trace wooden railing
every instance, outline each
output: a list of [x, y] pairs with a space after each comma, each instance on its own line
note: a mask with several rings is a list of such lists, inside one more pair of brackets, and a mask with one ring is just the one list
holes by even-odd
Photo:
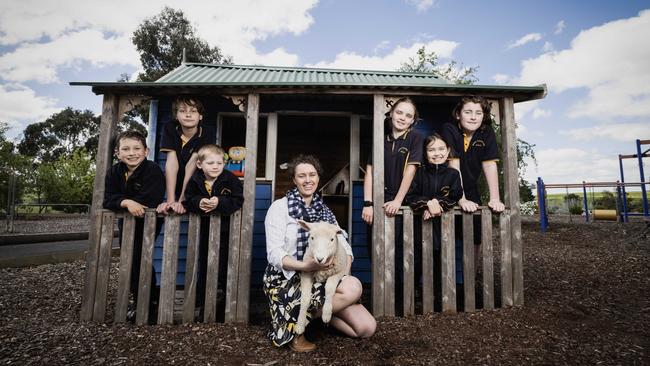
[[[494, 251], [492, 237], [492, 212], [487, 207], [482, 207], [474, 213], [465, 213], [458, 209], [443, 213], [441, 220], [440, 268], [434, 268], [433, 220], [422, 221], [422, 313], [434, 312], [434, 271], [439, 271], [441, 279], [441, 308], [443, 312], [453, 313], [457, 312], [456, 295], [455, 221], [455, 216], [461, 215], [463, 224], [463, 254], [462, 263], [464, 284], [463, 303], [465, 312], [476, 311], [476, 278], [473, 215], [481, 215], [481, 236], [482, 290], [482, 309], [495, 309]], [[383, 306], [373, 307], [384, 310], [380, 315], [395, 316], [395, 297], [394, 282], [396, 277], [395, 268], [395, 218], [385, 217], [385, 227], [384, 250], [375, 248], [375, 256], [373, 273], [384, 274], [373, 278], [373, 285], [381, 290], [376, 292], [384, 296], [372, 300], [383, 302]], [[512, 243], [511, 210], [506, 210], [499, 214], [500, 270], [501, 307], [513, 306], [513, 268], [521, 267], [521, 255], [520, 250], [513, 253]], [[410, 208], [403, 206], [399, 213], [403, 218], [403, 310], [406, 316], [415, 314], [415, 282], [420, 280], [414, 278], [414, 216]], [[520, 293], [514, 295], [523, 300], [523, 286]]]
[[[202, 320], [207, 323], [215, 322], [217, 315], [217, 294], [219, 260], [228, 260], [224, 318], [226, 322], [234, 322], [247, 321], [236, 314], [248, 314], [248, 301], [237, 301], [241, 291], [248, 291], [248, 285], [240, 283], [239, 276], [241, 272], [250, 272], [250, 256], [241, 255], [241, 210], [230, 216], [229, 258], [219, 258], [221, 216], [211, 215], [208, 245], [207, 270], [204, 311]], [[131, 215], [104, 210], [97, 213], [98, 242], [99, 248], [97, 260], [87, 262], [97, 266], [86, 270], [96, 274], [93, 310], [93, 321], [104, 322], [106, 310], [111, 256], [111, 247], [116, 218], [124, 218], [120, 255], [118, 281], [114, 320], [117, 324], [126, 321], [130, 290], [133, 246], [135, 233], [135, 218]], [[164, 218], [164, 240], [157, 324], [171, 324], [174, 320], [174, 310], [181, 216], [169, 215]], [[147, 324], [149, 316], [149, 307], [151, 292], [153, 257], [157, 217], [155, 210], [147, 209], [145, 214], [136, 315], [135, 324]], [[182, 318], [183, 323], [195, 322], [196, 289], [198, 278], [199, 247], [201, 216], [197, 214], [189, 214], [189, 220]], [[85, 291], [91, 290], [88, 281], [85, 285]]]

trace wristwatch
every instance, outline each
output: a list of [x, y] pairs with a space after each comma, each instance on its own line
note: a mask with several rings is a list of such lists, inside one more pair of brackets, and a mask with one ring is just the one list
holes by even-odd
[[364, 201], [363, 206], [364, 207], [371, 207], [373, 206], [373, 202], [371, 201]]

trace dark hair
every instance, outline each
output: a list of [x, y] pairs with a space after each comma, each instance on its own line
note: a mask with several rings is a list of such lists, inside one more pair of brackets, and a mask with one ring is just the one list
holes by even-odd
[[115, 142], [116, 150], [119, 149], [120, 145], [120, 141], [123, 139], [131, 139], [140, 141], [146, 150], [147, 146], [146, 137], [140, 132], [136, 130], [128, 130], [123, 132], [122, 132], [116, 137]]
[[452, 158], [453, 157], [452, 150], [450, 145], [440, 134], [436, 133], [433, 133], [424, 139], [424, 152], [425, 156], [424, 157], [426, 162], [426, 150], [428, 145], [436, 140], [440, 140], [446, 145], [449, 150], [449, 154], [448, 158]]
[[480, 105], [483, 112], [482, 126], [490, 126], [492, 121], [491, 112], [491, 105], [485, 98], [481, 96], [469, 95], [462, 96], [460, 100], [453, 110], [452, 117], [455, 122], [459, 120], [460, 113], [464, 105], [468, 103], [475, 103]]
[[294, 179], [295, 169], [299, 164], [308, 164], [312, 165], [315, 169], [320, 178], [322, 175], [322, 168], [320, 163], [318, 159], [312, 155], [308, 155], [300, 154], [292, 159], [289, 164], [287, 173], [288, 173], [290, 179]]
[[389, 111], [388, 112], [388, 117], [390, 118], [393, 112], [398, 105], [402, 103], [408, 103], [412, 105], [414, 109], [414, 124], [418, 119], [419, 117], [416, 105], [410, 97], [402, 97], [393, 103]]
[[178, 111], [178, 104], [185, 104], [189, 106], [197, 108], [197, 110], [200, 115], [204, 115], [205, 110], [203, 105], [201, 101], [196, 97], [188, 95], [183, 95], [185, 96], [180, 96], [176, 98], [173, 104], [173, 113], [175, 117]]

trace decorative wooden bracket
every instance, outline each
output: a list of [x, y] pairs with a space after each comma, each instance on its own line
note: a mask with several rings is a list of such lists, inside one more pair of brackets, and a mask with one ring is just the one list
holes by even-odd
[[402, 97], [396, 96], [385, 96], [384, 99], [385, 99], [385, 103], [384, 107], [385, 111], [383, 112], [387, 112], [390, 111], [390, 110], [396, 101], [400, 99]]
[[234, 106], [238, 107], [238, 108], [241, 112], [245, 112], [246, 111], [247, 99], [247, 95], [223, 95], [224, 98], [229, 99]]
[[149, 101], [153, 98], [144, 96], [126, 96], [120, 96], [119, 100], [118, 115], [118, 120], [121, 120], [125, 113], [127, 113], [135, 108], [136, 108]]

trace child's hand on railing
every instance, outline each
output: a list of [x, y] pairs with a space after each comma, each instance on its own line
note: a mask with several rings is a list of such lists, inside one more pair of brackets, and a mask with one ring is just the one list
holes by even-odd
[[181, 202], [174, 202], [169, 205], [169, 206], [172, 211], [177, 214], [180, 215], [184, 214], [186, 212], [185, 208]]
[[440, 216], [442, 213], [442, 208], [439, 203], [437, 199], [433, 199], [427, 202], [427, 212], [429, 213], [431, 217]]
[[127, 199], [126, 199], [121, 202], [121, 206], [127, 209], [131, 215], [135, 216], [136, 217], [143, 217], [145, 212], [146, 207], [139, 203], [133, 200]]
[[479, 205], [478, 204], [463, 197], [458, 202], [458, 204], [464, 212], [474, 212], [478, 210], [479, 209]]
[[505, 206], [500, 200], [496, 199], [497, 200], [490, 200], [488, 203], [488, 207], [494, 211], [495, 212], [502, 212], [505, 210]]
[[368, 207], [364, 207], [362, 211], [362, 218], [364, 222], [369, 225], [372, 225], [374, 213], [372, 205]]
[[218, 197], [211, 197], [210, 199], [206, 198], [201, 199], [199, 203], [199, 208], [205, 212], [206, 213], [207, 213], [213, 210], [217, 207], [219, 202]]

